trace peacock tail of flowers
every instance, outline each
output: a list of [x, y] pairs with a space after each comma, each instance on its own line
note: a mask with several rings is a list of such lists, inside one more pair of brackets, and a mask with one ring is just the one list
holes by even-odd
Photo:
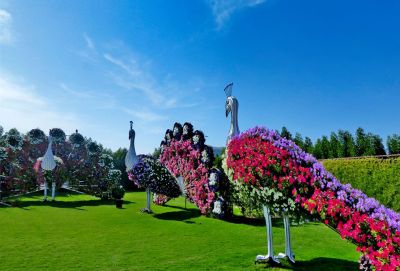
[[183, 126], [175, 122], [173, 130], [167, 130], [165, 137], [161, 144], [161, 153], [160, 160], [176, 178], [181, 177], [183, 178], [186, 197], [198, 207], [203, 215], [213, 215], [221, 218], [231, 213], [229, 201], [229, 196], [224, 189], [228, 186], [228, 179], [223, 177], [223, 172], [212, 168], [214, 159], [213, 149], [205, 144], [205, 138], [203, 132], [197, 130], [193, 132], [193, 126], [187, 122]]
[[257, 127], [241, 134], [230, 142], [227, 149], [226, 165], [231, 181], [239, 183], [252, 191], [256, 199], [271, 206], [273, 211], [286, 212], [294, 214], [302, 213], [307, 216], [318, 218], [328, 225], [337, 230], [341, 237], [351, 240], [358, 246], [357, 250], [362, 253], [360, 260], [360, 270], [400, 270], [400, 214], [383, 206], [376, 200], [368, 197], [359, 190], [352, 188], [349, 184], [343, 185], [331, 174], [312, 156], [303, 151], [291, 141], [281, 137], [274, 131], [263, 128]]

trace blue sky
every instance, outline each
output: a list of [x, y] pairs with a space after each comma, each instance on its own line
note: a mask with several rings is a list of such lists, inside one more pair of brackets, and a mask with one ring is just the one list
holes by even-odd
[[159, 145], [165, 130], [176, 122], [191, 121], [195, 127], [206, 132], [208, 145], [220, 146], [224, 145], [229, 126], [224, 110], [225, 96], [223, 89], [227, 83], [234, 82], [233, 94], [239, 99], [239, 126], [242, 131], [257, 125], [263, 125], [276, 130], [285, 125], [293, 132], [297, 131], [314, 139], [337, 129], [354, 130], [360, 126], [385, 138], [389, 134], [400, 132], [400, 1], [292, 1], [288, 0], [142, 1], [41, 1], [6, 1], [0, 3], [0, 124], [7, 129], [15, 127], [24, 132], [36, 127], [46, 130], [53, 127], [63, 128], [68, 134], [76, 129], [113, 149], [128, 145], [129, 120], [135, 121], [137, 153], [148, 153]]

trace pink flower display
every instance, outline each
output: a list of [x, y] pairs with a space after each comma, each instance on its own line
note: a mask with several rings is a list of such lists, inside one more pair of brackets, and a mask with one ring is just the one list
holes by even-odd
[[273, 132], [262, 128], [255, 128], [233, 139], [228, 145], [226, 162], [228, 170], [232, 173], [232, 179], [245, 185], [251, 189], [260, 191], [266, 188], [273, 193], [265, 193], [265, 204], [281, 206], [289, 206], [293, 203], [292, 212], [304, 212], [310, 216], [317, 218], [337, 231], [342, 237], [350, 240], [358, 246], [357, 250], [362, 253], [360, 260], [360, 269], [365, 270], [391, 271], [400, 270], [400, 232], [398, 228], [398, 215], [380, 206], [381, 216], [376, 216], [376, 211], [364, 205], [370, 199], [363, 196], [351, 196], [358, 193], [350, 187], [341, 185], [334, 177], [326, 173], [322, 166], [317, 161], [300, 150], [294, 143], [282, 138]]
[[[222, 173], [212, 167], [214, 156], [211, 147], [204, 145], [205, 141], [203, 133], [199, 131], [193, 131], [191, 123], [185, 123], [183, 127], [178, 123], [175, 123], [173, 131], [167, 129], [165, 140], [161, 145], [161, 153], [160, 160], [176, 178], [180, 176], [183, 178], [186, 197], [197, 206], [203, 215], [213, 214], [219, 217], [223, 217], [230, 214], [229, 195], [226, 194], [227, 189], [224, 189], [228, 180], [223, 178]], [[161, 203], [165, 203], [165, 199]]]

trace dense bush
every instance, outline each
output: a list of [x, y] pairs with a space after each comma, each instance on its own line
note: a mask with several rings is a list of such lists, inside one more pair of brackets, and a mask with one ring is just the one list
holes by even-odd
[[325, 160], [323, 163], [325, 168], [329, 171], [344, 183], [350, 183], [352, 186], [361, 190], [371, 197], [378, 199], [382, 204], [395, 210], [400, 212], [400, 158], [385, 159], [371, 158], [365, 158], [361, 159], [341, 159]]

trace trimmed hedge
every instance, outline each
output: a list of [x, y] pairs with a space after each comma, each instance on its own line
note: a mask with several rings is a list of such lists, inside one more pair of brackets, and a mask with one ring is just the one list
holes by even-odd
[[353, 187], [361, 190], [370, 197], [374, 197], [384, 205], [398, 212], [400, 211], [400, 157], [395, 158], [388, 158], [384, 159], [380, 158], [339, 159], [333, 159], [323, 160], [323, 166], [343, 183], [350, 183]]

